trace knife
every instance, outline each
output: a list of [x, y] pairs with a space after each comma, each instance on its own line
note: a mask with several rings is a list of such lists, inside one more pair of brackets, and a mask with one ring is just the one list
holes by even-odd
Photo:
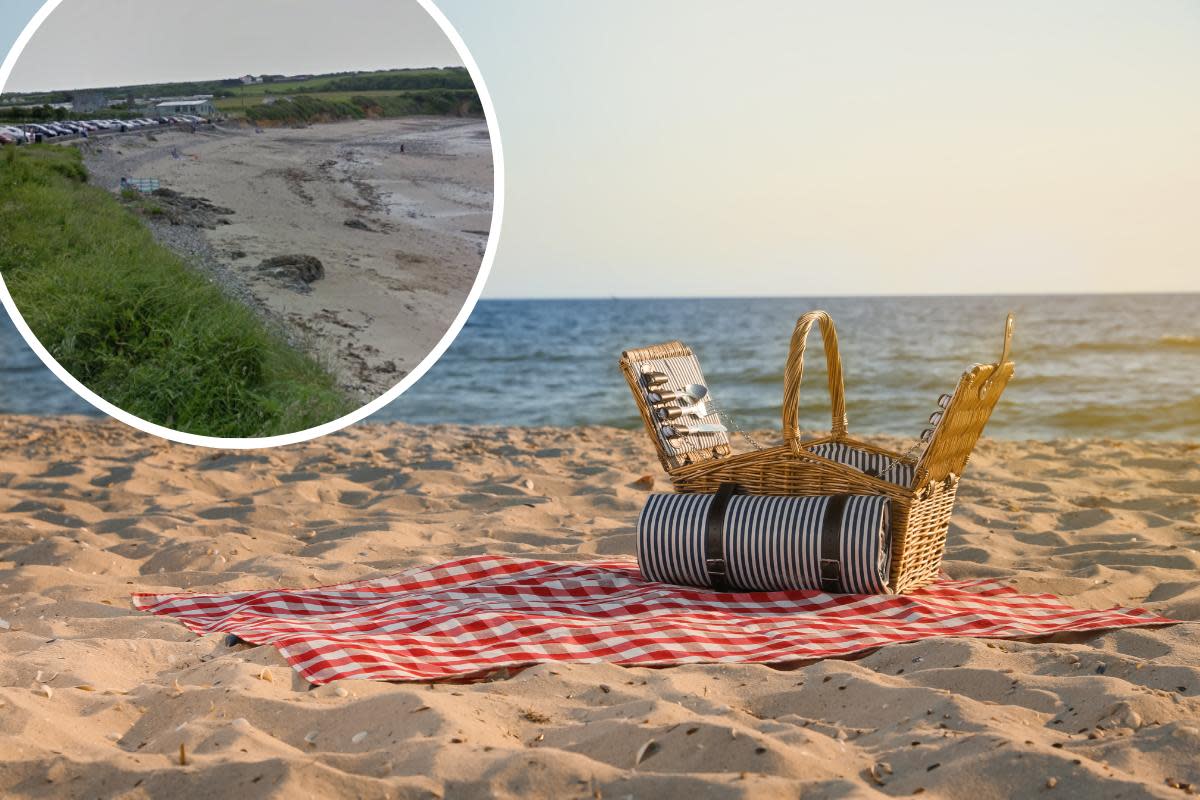
[[722, 424], [706, 424], [665, 426], [663, 429], [665, 435], [669, 438], [675, 438], [688, 435], [702, 433], [727, 433], [727, 428]]

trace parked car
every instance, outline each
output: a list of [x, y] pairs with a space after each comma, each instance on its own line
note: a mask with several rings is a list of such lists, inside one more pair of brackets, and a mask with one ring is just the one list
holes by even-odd
[[9, 136], [15, 140], [19, 144], [28, 142], [28, 134], [20, 128], [12, 126], [0, 127], [0, 132]]
[[14, 145], [18, 143], [17, 139], [10, 134], [4, 131], [0, 131], [0, 146], [7, 145]]

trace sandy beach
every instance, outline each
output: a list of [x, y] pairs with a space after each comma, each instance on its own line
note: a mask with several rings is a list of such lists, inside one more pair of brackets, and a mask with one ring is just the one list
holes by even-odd
[[[101, 137], [82, 145], [93, 183], [116, 190], [122, 177], [157, 179], [162, 186], [190, 198], [202, 198], [224, 212], [211, 217], [208, 225], [171, 224], [163, 217], [146, 217], [159, 238], [282, 329], [290, 341], [317, 356], [333, 370], [345, 391], [365, 402], [398, 382], [428, 354], [458, 313], [478, 273], [490, 225], [492, 201], [492, 158], [486, 122], [476, 119], [413, 117], [255, 130], [234, 125], [166, 130]], [[260, 268], [264, 260], [283, 255], [310, 255], [323, 262], [325, 277], [307, 285]]]
[[[424, 685], [347, 681], [312, 689], [270, 648], [226, 644], [222, 636], [194, 637], [176, 622], [131, 611], [130, 592], [310, 586], [375, 575], [467, 554], [490, 553], [572, 559], [633, 553], [633, 522], [647, 491], [643, 475], [667, 486], [641, 433], [601, 428], [558, 429], [360, 426], [315, 442], [263, 452], [223, 452], [175, 446], [112, 423], [69, 418], [3, 417], [0, 460], [0, 795], [27, 797], [576, 797], [585, 798], [808, 797], [1179, 797], [1200, 783], [1200, 581], [1200, 444], [1104, 442], [982, 442], [960, 496], [944, 568], [953, 578], [999, 576], [1024, 591], [1054, 592], [1081, 606], [1141, 605], [1189, 623], [1029, 641], [940, 640], [885, 648], [858, 658], [773, 667], [716, 665], [655, 669], [568, 665], [540, 666], [484, 683]], [[660, 750], [635, 768], [636, 752], [652, 738]], [[181, 743], [190, 763], [177, 763]]]

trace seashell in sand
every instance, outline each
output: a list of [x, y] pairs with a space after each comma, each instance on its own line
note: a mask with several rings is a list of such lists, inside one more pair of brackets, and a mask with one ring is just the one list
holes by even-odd
[[651, 739], [642, 745], [636, 753], [634, 765], [640, 765], [646, 759], [650, 757], [659, 751], [660, 747], [656, 740]]

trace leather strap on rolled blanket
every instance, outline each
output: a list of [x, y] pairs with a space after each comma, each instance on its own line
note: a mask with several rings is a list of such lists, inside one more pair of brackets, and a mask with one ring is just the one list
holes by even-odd
[[728, 571], [724, 542], [725, 518], [729, 501], [738, 490], [737, 484], [728, 483], [721, 485], [707, 511], [704, 536], [705, 566], [709, 586], [718, 591], [725, 591], [729, 590]]
[[847, 501], [847, 495], [836, 495], [830, 497], [822, 520], [820, 542], [820, 573], [821, 588], [825, 591], [833, 593], [845, 593], [842, 581], [841, 556], [842, 532]]
[[840, 495], [811, 497], [739, 495], [735, 485], [729, 484], [713, 495], [656, 494], [649, 498], [638, 520], [637, 547], [639, 566], [647, 578], [667, 583], [709, 587], [719, 591], [817, 589], [831, 593], [887, 593], [890, 564], [890, 500], [883, 496]]

